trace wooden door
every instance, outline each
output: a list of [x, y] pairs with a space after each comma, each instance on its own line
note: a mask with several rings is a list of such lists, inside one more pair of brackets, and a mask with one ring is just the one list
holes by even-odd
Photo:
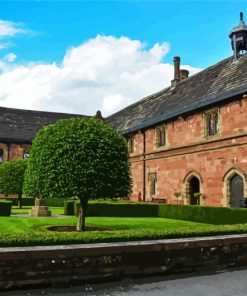
[[231, 196], [230, 203], [231, 207], [240, 207], [240, 201], [244, 196], [244, 192], [243, 181], [242, 177], [236, 174], [236, 175], [233, 176], [230, 181], [230, 190]]

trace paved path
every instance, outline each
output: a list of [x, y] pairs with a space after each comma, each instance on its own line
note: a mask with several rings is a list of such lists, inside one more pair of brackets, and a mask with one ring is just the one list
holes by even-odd
[[22, 295], [31, 296], [65, 296], [138, 296], [215, 296], [247, 296], [247, 270], [236, 270], [229, 272], [224, 272], [210, 275], [192, 276], [184, 278], [174, 279], [170, 278], [164, 281], [162, 277], [149, 278], [136, 280], [126, 280], [121, 282], [117, 282], [105, 284], [101, 284], [83, 287], [70, 288], [59, 290], [52, 289], [21, 291], [13, 291], [0, 293], [0, 296], [18, 296]]

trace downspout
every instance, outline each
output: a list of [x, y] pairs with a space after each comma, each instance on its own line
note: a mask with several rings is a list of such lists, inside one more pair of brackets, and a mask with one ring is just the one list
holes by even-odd
[[9, 161], [10, 155], [10, 145], [11, 144], [7, 143], [7, 161]]
[[146, 141], [145, 130], [142, 132], [143, 136], [143, 202], [147, 201], [146, 200]]

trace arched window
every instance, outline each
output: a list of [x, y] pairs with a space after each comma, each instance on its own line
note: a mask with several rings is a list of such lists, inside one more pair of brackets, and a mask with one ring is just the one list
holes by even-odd
[[219, 131], [219, 116], [218, 111], [214, 111], [207, 114], [207, 116], [206, 121], [207, 119], [207, 135], [210, 136], [218, 133]]
[[166, 144], [166, 130], [165, 126], [160, 127], [156, 128], [156, 146], [158, 147], [165, 146]]

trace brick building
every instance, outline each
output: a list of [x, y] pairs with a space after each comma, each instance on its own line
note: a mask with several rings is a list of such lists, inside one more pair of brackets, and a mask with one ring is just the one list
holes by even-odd
[[239, 207], [247, 193], [247, 54], [239, 54], [247, 49], [247, 29], [241, 12], [240, 24], [230, 32], [233, 51], [233, 57], [228, 58], [188, 78], [188, 71], [180, 69], [180, 57], [174, 57], [174, 79], [171, 83], [171, 86], [145, 98], [138, 102], [108, 117], [108, 122], [128, 138], [133, 179], [133, 193], [131, 198], [146, 201], [154, 199], [160, 199], [170, 203], [176, 203]]
[[[106, 118], [107, 122], [123, 134], [128, 140], [133, 179], [133, 193], [130, 199], [145, 201], [157, 199], [170, 203], [192, 204], [239, 207], [247, 193], [247, 54], [239, 54], [247, 49], [247, 27], [244, 22], [241, 14], [240, 23], [230, 33], [233, 51], [233, 56], [222, 61], [190, 77], [188, 71], [180, 69], [180, 57], [174, 57], [174, 79], [170, 86]], [[73, 117], [79, 115], [0, 108], [0, 161], [26, 157], [36, 132], [42, 127], [59, 119]]]

